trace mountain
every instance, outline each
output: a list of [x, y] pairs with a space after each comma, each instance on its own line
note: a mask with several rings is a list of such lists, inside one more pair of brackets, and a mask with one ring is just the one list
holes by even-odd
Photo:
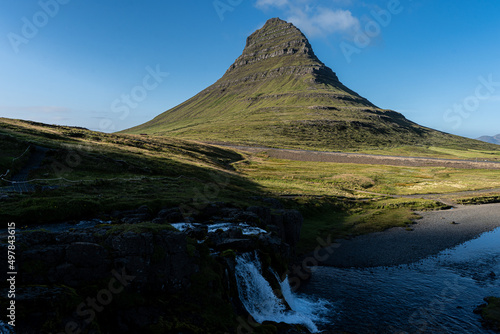
[[500, 145], [500, 134], [493, 136], [482, 136], [477, 139], [478, 140], [489, 143], [493, 144]]
[[336, 74], [316, 57], [308, 40], [297, 27], [278, 18], [274, 18], [267, 21], [263, 27], [249, 36], [242, 54], [218, 81], [183, 103], [159, 115], [153, 120], [122, 132], [136, 134], [166, 135], [195, 140], [281, 147], [339, 150], [417, 145], [438, 146], [461, 148], [484, 148], [487, 144], [426, 128], [408, 120], [398, 112], [381, 109], [341, 83]]

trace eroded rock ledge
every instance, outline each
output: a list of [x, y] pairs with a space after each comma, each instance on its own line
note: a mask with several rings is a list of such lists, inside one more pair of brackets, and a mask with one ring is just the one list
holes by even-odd
[[[52, 333], [78, 332], [85, 333], [165, 333], [174, 330], [179, 333], [200, 333], [207, 329], [231, 332], [238, 326], [238, 320], [248, 317], [238, 298], [233, 272], [235, 254], [247, 252], [258, 252], [265, 266], [271, 267], [281, 275], [285, 271], [299, 237], [303, 219], [298, 211], [285, 209], [277, 200], [263, 199], [264, 205], [242, 209], [223, 203], [212, 203], [195, 215], [188, 217], [176, 206], [153, 213], [145, 206], [135, 210], [112, 213], [95, 226], [82, 229], [77, 226], [67, 231], [50, 231], [50, 226], [45, 229], [20, 232], [17, 239], [19, 251], [17, 285], [18, 312], [16, 329], [27, 332]], [[261, 233], [246, 233], [242, 226], [255, 228]], [[183, 231], [172, 228], [182, 223]]]

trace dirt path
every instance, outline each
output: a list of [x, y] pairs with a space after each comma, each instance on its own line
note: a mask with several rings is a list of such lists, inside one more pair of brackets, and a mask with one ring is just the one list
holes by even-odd
[[356, 190], [357, 193], [372, 195], [383, 197], [402, 198], [420, 198], [433, 200], [438, 201], [451, 206], [455, 206], [458, 204], [453, 200], [458, 197], [475, 196], [479, 196], [490, 193], [500, 193], [500, 188], [486, 188], [488, 189], [475, 190], [447, 193], [418, 194], [406, 195], [397, 195], [385, 194], [360, 190]]
[[0, 192], [17, 192], [21, 193], [34, 191], [34, 186], [28, 182], [28, 177], [30, 172], [39, 168], [49, 149], [41, 146], [36, 146], [25, 165], [21, 170], [12, 177], [11, 182], [12, 180], [11, 186], [7, 187], [0, 188]]
[[270, 157], [280, 159], [300, 161], [325, 162], [363, 164], [374, 164], [398, 166], [419, 167], [443, 167], [473, 169], [500, 169], [500, 162], [463, 160], [416, 157], [389, 156], [352, 153], [331, 152], [268, 148], [216, 144], [216, 145], [237, 150], [245, 151], [253, 153], [266, 152]]

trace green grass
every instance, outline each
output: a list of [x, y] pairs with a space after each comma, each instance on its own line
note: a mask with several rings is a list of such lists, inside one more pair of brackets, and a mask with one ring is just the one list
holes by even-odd
[[492, 193], [493, 194], [484, 194], [472, 196], [467, 196], [456, 199], [457, 204], [470, 205], [486, 204], [493, 203], [500, 203], [500, 195]]
[[108, 235], [125, 233], [130, 232], [135, 233], [152, 232], [157, 233], [165, 230], [178, 231], [169, 224], [154, 224], [151, 222], [142, 222], [144, 223], [132, 224], [115, 224], [111, 225], [111, 227], [107, 232]]
[[441, 193], [441, 194], [500, 187], [500, 170], [474, 170], [439, 167], [403, 167], [379, 165], [345, 164], [325, 162], [308, 162], [274, 159], [262, 156], [251, 156], [247, 160], [234, 163], [237, 170], [262, 186], [280, 195], [318, 195], [364, 197], [369, 197], [368, 193], [377, 193], [389, 195], [407, 195]]

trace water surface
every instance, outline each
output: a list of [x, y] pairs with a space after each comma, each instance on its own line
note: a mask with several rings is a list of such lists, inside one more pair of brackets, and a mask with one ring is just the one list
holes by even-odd
[[483, 303], [483, 298], [491, 295], [500, 296], [500, 229], [496, 229], [468, 242], [434, 256], [409, 265], [389, 267], [379, 267], [362, 269], [354, 268], [315, 267], [311, 280], [301, 289], [301, 293], [317, 298], [325, 299], [334, 305], [328, 317], [328, 324], [323, 329], [341, 330], [356, 333], [495, 333], [482, 328], [479, 315], [473, 313], [474, 308]]

